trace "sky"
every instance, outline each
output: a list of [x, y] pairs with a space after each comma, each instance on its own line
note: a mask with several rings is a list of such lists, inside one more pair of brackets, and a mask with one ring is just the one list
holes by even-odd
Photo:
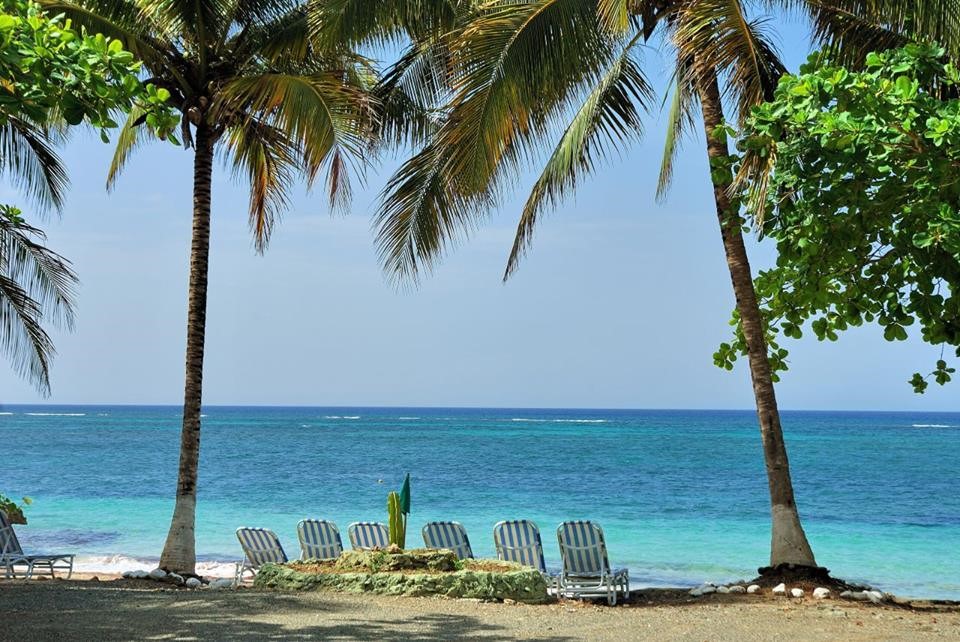
[[[664, 135], [664, 114], [653, 114], [644, 141], [585, 181], [575, 196], [542, 220], [532, 249], [515, 277], [503, 285], [501, 277], [519, 211], [536, 174], [521, 176], [517, 190], [415, 290], [396, 290], [378, 267], [371, 222], [379, 192], [399, 160], [385, 159], [356, 191], [350, 215], [330, 217], [322, 191], [298, 192], [264, 256], [255, 254], [247, 227], [247, 192], [221, 164], [215, 170], [204, 397], [207, 405], [428, 406], [635, 408], [752, 408], [753, 400], [745, 361], [731, 373], [712, 366], [712, 352], [731, 335], [728, 323], [734, 302], [713, 206], [702, 136], [689, 137], [680, 154], [672, 190], [665, 202], [655, 203], [654, 194]], [[37, 221], [48, 233], [50, 247], [70, 258], [81, 279], [77, 325], [73, 333], [52, 332], [58, 352], [52, 371], [52, 395], [45, 399], [0, 360], [0, 403], [110, 404], [182, 404], [192, 177], [190, 153], [158, 143], [141, 149], [109, 195], [103, 186], [112, 149], [93, 134], [80, 134], [62, 149], [73, 183], [63, 215]], [[906, 382], [914, 371], [929, 371], [940, 352], [917, 339], [888, 344], [876, 326], [845, 331], [837, 343], [786, 340], [791, 366], [776, 389], [782, 409], [960, 410], [956, 388], [932, 385], [925, 395], [915, 395]], [[805, 24], [793, 20], [773, 26], [787, 65], [794, 71], [809, 50]], [[754, 271], [774, 261], [772, 242], [748, 243]], [[643, 55], [656, 84], [663, 86], [668, 59], [651, 49]], [[16, 195], [5, 187], [0, 193], [5, 202], [16, 202]]]

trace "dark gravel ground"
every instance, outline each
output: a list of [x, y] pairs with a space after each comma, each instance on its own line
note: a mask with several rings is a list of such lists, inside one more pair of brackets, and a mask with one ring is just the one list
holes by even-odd
[[549, 641], [584, 640], [832, 640], [960, 640], [960, 610], [954, 605], [917, 605], [921, 608], [878, 607], [838, 600], [792, 600], [762, 596], [710, 596], [693, 600], [680, 591], [645, 591], [635, 596], [629, 607], [608, 607], [572, 601], [539, 606], [458, 600], [322, 593], [284, 594], [245, 589], [233, 591], [163, 589], [144, 581], [0, 581], [0, 640], [87, 640], [419, 640], [531, 639]]

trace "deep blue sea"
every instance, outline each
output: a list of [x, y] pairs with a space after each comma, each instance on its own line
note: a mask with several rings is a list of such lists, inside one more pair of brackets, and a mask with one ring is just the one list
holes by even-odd
[[[612, 564], [629, 566], [634, 585], [681, 585], [752, 578], [769, 557], [768, 494], [755, 415], [747, 411], [664, 411], [494, 409], [209, 407], [204, 409], [198, 511], [197, 553], [211, 564], [240, 558], [234, 531], [240, 525], [274, 528], [292, 557], [298, 554], [295, 525], [303, 517], [333, 519], [342, 529], [356, 520], [385, 520], [387, 491], [398, 488], [406, 472], [412, 473], [411, 539], [419, 544], [419, 526], [430, 520], [458, 520], [466, 526], [477, 555], [493, 556], [492, 527], [500, 519], [525, 518], [537, 521], [543, 532], [548, 565], [560, 563], [553, 529], [564, 519], [589, 518], [604, 526]], [[960, 600], [960, 413], [784, 412], [783, 419], [799, 508], [818, 561], [838, 576], [904, 595]], [[1, 406], [0, 411], [0, 493], [32, 496], [28, 526], [18, 529], [25, 548], [77, 552], [88, 569], [150, 568], [158, 556], [170, 517], [177, 469], [180, 411], [179, 407], [94, 406]]]

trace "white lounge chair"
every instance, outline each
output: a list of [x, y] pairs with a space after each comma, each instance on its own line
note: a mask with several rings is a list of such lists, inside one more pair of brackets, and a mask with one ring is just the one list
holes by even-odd
[[299, 522], [297, 526], [297, 531], [301, 549], [301, 559], [337, 559], [341, 554], [343, 549], [340, 533], [335, 523], [325, 520], [306, 519]]
[[425, 544], [428, 548], [445, 549], [453, 551], [458, 559], [469, 559], [474, 557], [465, 528], [458, 522], [429, 522], [422, 529], [422, 536]]
[[289, 561], [277, 536], [271, 529], [243, 527], [237, 529], [236, 533], [244, 554], [243, 562], [237, 564], [236, 583], [241, 584], [244, 580], [244, 574], [249, 572], [251, 580], [263, 564], [270, 563], [282, 564]]
[[606, 546], [602, 529], [589, 521], [567, 521], [560, 524], [557, 530], [558, 539], [563, 566], [559, 581], [559, 594], [568, 597], [606, 597], [611, 606], [616, 604], [618, 595], [622, 594], [625, 600], [629, 597], [629, 578], [627, 569], [611, 569], [608, 559]]
[[496, 523], [493, 530], [494, 542], [498, 559], [517, 563], [534, 568], [540, 572], [546, 580], [549, 588], [556, 589], [558, 576], [548, 572], [545, 564], [543, 547], [540, 532], [536, 523], [528, 520], [507, 520]]
[[377, 522], [353, 522], [348, 527], [348, 535], [352, 548], [356, 550], [361, 550], [377, 548], [382, 549], [386, 549], [389, 545], [389, 531], [387, 525]]
[[66, 580], [72, 576], [75, 555], [69, 554], [25, 554], [20, 544], [12, 525], [4, 512], [0, 510], [0, 565], [4, 570], [4, 577], [9, 578], [23, 578], [28, 579], [38, 574], [49, 575], [54, 578], [57, 572], [66, 572]]

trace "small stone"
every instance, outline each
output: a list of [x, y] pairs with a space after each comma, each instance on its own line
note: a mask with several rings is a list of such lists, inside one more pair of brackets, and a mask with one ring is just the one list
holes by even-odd
[[784, 583], [780, 583], [772, 589], [773, 595], [786, 595], [786, 587]]
[[735, 585], [728, 587], [728, 592], [732, 594], [743, 594], [747, 592], [747, 588], [741, 585]]
[[157, 580], [161, 580], [166, 578], [167, 574], [165, 571], [159, 568], [157, 568], [150, 571], [147, 575], [152, 579]]
[[730, 592], [729, 588], [725, 586], [720, 586], [716, 588], [716, 592], [720, 594], [726, 594]]
[[127, 579], [132, 579], [134, 576], [134, 571], [124, 571], [122, 574], [122, 578]]
[[517, 601], [513, 599], [508, 598], [504, 598], [506, 599], [503, 599], [503, 603], [509, 605], [513, 605], [517, 604]]
[[868, 600], [875, 604], [879, 604], [883, 602], [883, 594], [878, 591], [873, 590], [871, 591], [864, 591], [865, 595]]
[[216, 589], [226, 589], [234, 587], [234, 580], [229, 578], [220, 578], [210, 582], [208, 585], [209, 588]]
[[747, 587], [746, 592], [750, 594], [758, 593], [757, 592], [761, 589], [760, 585], [755, 584], [751, 584], [751, 585]]
[[185, 587], [193, 589], [198, 588], [202, 586], [202, 582], [199, 578], [191, 577], [185, 581]]
[[691, 590], [688, 594], [692, 596], [697, 597], [707, 594], [713, 593], [717, 591], [717, 588], [712, 585], [708, 583], [702, 585]]
[[185, 580], [181, 575], [174, 573], [170, 573], [163, 579], [166, 581], [173, 584], [179, 585], [183, 585]]
[[829, 589], [822, 587], [817, 587], [813, 592], [813, 597], [816, 599], [823, 599], [828, 597], [830, 593]]
[[790, 594], [795, 598], [800, 598], [804, 596], [804, 592], [802, 589], [798, 588], [792, 588]]

